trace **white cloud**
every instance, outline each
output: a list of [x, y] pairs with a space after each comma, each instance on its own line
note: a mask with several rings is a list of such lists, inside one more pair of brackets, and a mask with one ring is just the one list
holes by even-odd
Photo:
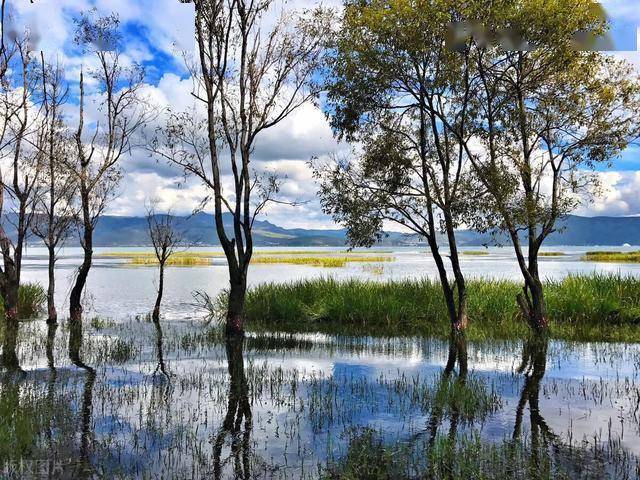
[[640, 215], [640, 171], [630, 171], [626, 172], [611, 171], [598, 173], [604, 190], [603, 194], [596, 198], [592, 201], [578, 209], [577, 215], [594, 216], [598, 215], [605, 216], [621, 216]]
[[[191, 95], [192, 83], [182, 65], [182, 60], [176, 53], [176, 41], [179, 50], [193, 48], [193, 4], [183, 4], [175, 0], [38, 0], [33, 4], [27, 1], [14, 3], [22, 24], [36, 25], [42, 47], [51, 55], [57, 54], [65, 66], [68, 79], [77, 82], [80, 66], [91, 67], [93, 60], [76, 56], [70, 47], [74, 30], [73, 18], [81, 11], [96, 7], [101, 14], [118, 13], [125, 28], [138, 30], [126, 43], [123, 58], [126, 62], [139, 61], [150, 62], [150, 69], [156, 69], [155, 84], [145, 86], [144, 93], [158, 107], [170, 105], [178, 112], [188, 109], [198, 102]], [[335, 141], [325, 116], [319, 108], [309, 104], [299, 109], [279, 125], [262, 133], [257, 142], [252, 166], [258, 170], [268, 169], [288, 178], [280, 191], [286, 201], [302, 202], [300, 206], [272, 205], [266, 210], [264, 218], [284, 227], [335, 228], [331, 219], [322, 213], [316, 195], [317, 187], [313, 181], [307, 162], [313, 156], [325, 156], [342, 149]], [[145, 151], [137, 150], [121, 161], [125, 176], [120, 189], [121, 195], [112, 202], [109, 213], [123, 215], [144, 215], [144, 201], [155, 196], [161, 200], [160, 209], [173, 208], [181, 213], [189, 213], [209, 193], [195, 178], [184, 182], [180, 172], [162, 161], [158, 162]], [[576, 213], [586, 215], [640, 215], [640, 172], [613, 172], [600, 174], [607, 193], [582, 208]], [[634, 3], [624, 0], [607, 0], [603, 3], [612, 16], [640, 24], [640, 11]], [[286, 6], [295, 9], [310, 8], [319, 4], [314, 0], [295, 0]], [[640, 51], [615, 54], [640, 67]], [[154, 50], [166, 55], [165, 64], [154, 63]], [[77, 114], [77, 107], [71, 105], [67, 108], [71, 121]], [[325, 5], [340, 8], [340, 0], [330, 0]], [[89, 111], [87, 115], [96, 118], [99, 112]]]

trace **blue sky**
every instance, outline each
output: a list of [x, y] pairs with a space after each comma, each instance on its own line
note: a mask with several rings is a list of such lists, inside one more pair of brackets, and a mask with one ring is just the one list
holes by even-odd
[[[40, 38], [39, 46], [50, 57], [58, 56], [64, 65], [69, 81], [76, 82], [80, 67], [90, 65], [90, 60], [82, 57], [72, 46], [73, 20], [80, 12], [94, 8], [104, 14], [115, 12], [120, 16], [125, 44], [125, 60], [142, 63], [147, 69], [146, 91], [158, 105], [170, 104], [177, 109], [188, 109], [194, 102], [190, 94], [192, 85], [178, 50], [193, 49], [193, 6], [173, 0], [38, 0], [33, 4], [26, 0], [10, 0], [17, 13], [18, 23], [26, 23], [38, 31]], [[306, 202], [299, 206], [274, 205], [265, 219], [286, 227], [334, 227], [333, 222], [320, 211], [307, 162], [311, 157], [329, 155], [341, 148], [334, 140], [323, 113], [313, 106], [307, 105], [282, 124], [265, 133], [257, 147], [255, 164], [257, 168], [275, 169], [288, 177], [282, 192], [287, 199]], [[183, 182], [180, 173], [164, 165], [159, 165], [144, 152], [138, 151], [122, 163], [126, 173], [118, 198], [112, 203], [110, 214], [144, 214], [144, 200], [155, 196], [162, 200], [161, 208], [170, 208], [186, 214], [208, 193], [195, 181]], [[586, 215], [640, 215], [640, 146], [630, 148], [619, 158], [614, 160], [614, 167], [600, 174], [606, 192], [602, 197], [580, 208], [578, 213]], [[633, 63], [640, 69], [640, 54], [637, 50], [640, 21], [640, 0], [607, 0], [602, 3], [614, 25], [611, 34], [617, 50], [616, 55]], [[303, 8], [316, 4], [311, 0], [289, 0], [287, 8]], [[337, 0], [322, 4], [338, 6]]]

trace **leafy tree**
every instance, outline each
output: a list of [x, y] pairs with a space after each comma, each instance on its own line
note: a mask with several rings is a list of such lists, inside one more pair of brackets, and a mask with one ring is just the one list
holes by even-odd
[[[422, 236], [428, 242], [439, 273], [452, 327], [456, 331], [464, 330], [467, 324], [467, 297], [465, 279], [461, 268], [455, 229], [473, 213], [473, 202], [481, 192], [471, 172], [467, 153], [464, 147], [471, 118], [468, 82], [470, 67], [467, 56], [459, 55], [447, 48], [447, 27], [463, 15], [454, 1], [378, 0], [369, 2], [350, 1], [346, 4], [330, 67], [328, 94], [332, 124], [339, 136], [361, 143], [361, 152], [349, 161], [342, 159], [333, 166], [320, 166], [315, 170], [322, 183], [320, 192], [324, 209], [347, 227], [350, 244], [357, 246], [371, 246], [381, 235], [385, 222], [394, 222]], [[448, 261], [439, 246], [440, 233], [444, 234], [449, 247]], [[441, 118], [457, 127], [459, 138], [444, 127]]]
[[[498, 10], [489, 11], [483, 20], [493, 39], [509, 29], [516, 43], [510, 48], [471, 35], [469, 54], [473, 74], [469, 81], [474, 116], [472, 128], [474, 143], [464, 142], [469, 159], [478, 178], [488, 193], [484, 199], [484, 223], [476, 227], [505, 231], [512, 242], [524, 280], [523, 293], [517, 297], [522, 312], [535, 332], [544, 332], [549, 324], [538, 262], [539, 251], [546, 238], [556, 230], [558, 220], [576, 208], [579, 203], [597, 192], [598, 182], [594, 170], [600, 166], [608, 166], [640, 132], [637, 114], [640, 107], [640, 82], [630, 66], [603, 53], [576, 50], [577, 40], [585, 31], [597, 36], [606, 33], [608, 26], [598, 5], [590, 0], [553, 1], [521, 0], [506, 3]], [[464, 134], [458, 126], [438, 117], [459, 139]]]

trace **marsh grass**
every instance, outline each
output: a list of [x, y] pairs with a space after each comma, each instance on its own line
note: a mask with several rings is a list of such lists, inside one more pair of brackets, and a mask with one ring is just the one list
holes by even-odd
[[566, 256], [566, 253], [562, 252], [539, 252], [539, 256], [542, 257], [557, 257]]
[[[292, 264], [336, 268], [344, 267], [348, 262], [385, 262], [394, 261], [394, 257], [378, 250], [369, 252], [357, 251], [329, 251], [280, 250], [276, 251], [256, 251], [251, 262], [259, 264]], [[167, 262], [167, 266], [200, 266], [212, 264], [212, 260], [218, 258], [224, 258], [224, 254], [220, 252], [175, 252]], [[124, 259], [127, 265], [146, 266], [158, 265], [158, 261], [154, 253], [148, 252], [137, 252], [129, 253], [109, 252], [99, 255], [103, 257]]]
[[[166, 263], [167, 266], [184, 266], [188, 267], [193, 266], [211, 265], [211, 258], [207, 257], [179, 255], [181, 256], [173, 256], [168, 259]], [[133, 265], [159, 265], [157, 258], [148, 256], [141, 256], [139, 257], [132, 257], [128, 259], [127, 263]]]
[[96, 316], [91, 318], [90, 323], [91, 327], [97, 331], [100, 331], [115, 326], [115, 321], [101, 317]]
[[102, 361], [117, 364], [123, 364], [135, 357], [135, 350], [132, 342], [120, 338], [116, 338], [113, 340], [109, 340], [102, 342], [96, 346], [96, 354]]
[[285, 264], [306, 265], [331, 268], [340, 268], [345, 266], [351, 262], [363, 262], [370, 263], [389, 262], [394, 260], [393, 256], [356, 255], [342, 256], [292, 256], [279, 255], [275, 256], [256, 256], [251, 262], [261, 264]]
[[[26, 283], [21, 285], [19, 290], [18, 307], [19, 317], [22, 319], [31, 319], [36, 317], [44, 311], [46, 300], [46, 292], [43, 286], [38, 283]], [[4, 317], [4, 304], [0, 296], [0, 317]]]
[[[317, 331], [328, 333], [379, 335], [432, 335], [441, 337], [448, 334], [447, 312], [439, 283], [431, 280], [414, 280], [379, 282], [355, 280], [341, 281], [325, 278], [288, 283], [259, 285], [248, 292], [246, 310], [250, 327], [260, 329], [276, 329], [294, 332]], [[640, 280], [628, 276], [595, 274], [587, 276], [570, 276], [562, 280], [546, 282], [546, 296], [552, 324], [551, 331], [553, 337], [572, 340], [597, 341], [640, 341]], [[518, 283], [504, 280], [473, 280], [468, 283], [470, 323], [468, 333], [469, 339], [502, 338], [521, 338], [528, 334], [528, 328], [520, 316], [515, 300], [522, 287]]]
[[485, 250], [470, 250], [466, 251], [462, 251], [461, 253], [462, 255], [471, 256], [488, 256], [489, 252]]
[[[466, 435], [457, 438], [441, 434], [430, 440], [420, 439], [413, 442], [385, 440], [383, 433], [371, 428], [355, 428], [345, 433], [348, 447], [343, 456], [336, 461], [329, 461], [321, 474], [324, 480], [350, 480], [361, 479], [380, 480], [394, 478], [422, 478], [455, 480], [478, 479], [484, 480], [521, 479], [551, 480], [579, 478], [593, 480], [604, 478], [626, 479], [635, 478], [639, 467], [637, 460], [621, 453], [615, 443], [601, 448], [592, 446], [578, 445], [568, 448], [534, 441], [530, 434], [524, 438], [494, 442], [482, 441], [478, 434]], [[611, 463], [615, 464], [615, 470], [610, 468]]]
[[640, 251], [630, 252], [622, 252], [600, 251], [593, 251], [591, 252], [587, 252], [582, 258], [583, 261], [610, 262], [633, 263], [640, 263]]

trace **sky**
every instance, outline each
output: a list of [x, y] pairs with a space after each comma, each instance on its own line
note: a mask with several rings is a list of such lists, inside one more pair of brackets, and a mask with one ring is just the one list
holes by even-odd
[[[186, 109], [193, 105], [192, 84], [179, 51], [194, 49], [193, 30], [193, 4], [182, 4], [177, 0], [35, 0], [32, 4], [27, 0], [9, 0], [17, 12], [15, 23], [27, 23], [37, 34], [38, 47], [50, 58], [58, 58], [64, 66], [69, 82], [76, 82], [81, 68], [91, 62], [73, 47], [74, 20], [80, 12], [95, 8], [101, 14], [117, 13], [121, 21], [125, 61], [144, 64], [147, 73], [145, 91], [157, 106], [172, 106], [175, 110]], [[279, 125], [263, 132], [257, 142], [253, 162], [253, 168], [275, 170], [286, 178], [281, 191], [282, 198], [297, 205], [272, 205], [261, 218], [286, 228], [335, 228], [333, 221], [321, 211], [308, 162], [313, 157], [325, 157], [346, 148], [335, 141], [324, 113], [317, 107], [310, 104], [302, 107]], [[152, 197], [160, 200], [159, 209], [171, 209], [178, 214], [189, 214], [208, 193], [196, 179], [185, 179], [180, 171], [154, 158], [141, 148], [122, 159], [124, 177], [117, 197], [111, 202], [107, 213], [115, 215], [144, 215], [146, 201]], [[640, 214], [640, 145], [628, 149], [621, 157], [614, 160], [612, 168], [599, 172], [604, 189], [602, 196], [580, 207], [576, 214], [589, 216], [600, 215], [624, 216]], [[640, 71], [640, 0], [607, 0], [602, 2], [612, 22], [612, 36], [617, 50], [616, 55], [633, 63]], [[286, 8], [298, 9], [313, 6], [315, 2], [308, 0], [287, 0]], [[322, 1], [325, 6], [339, 6], [338, 0]]]

